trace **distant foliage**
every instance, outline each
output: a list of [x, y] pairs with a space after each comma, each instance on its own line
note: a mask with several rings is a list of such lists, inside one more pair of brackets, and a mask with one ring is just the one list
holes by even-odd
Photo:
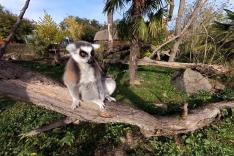
[[234, 12], [230, 10], [225, 9], [226, 14], [226, 18], [221, 22], [215, 22], [215, 27], [219, 33], [218, 33], [217, 37], [220, 41], [219, 45], [220, 45], [222, 49], [222, 53], [224, 54], [225, 59], [229, 61], [233, 61], [234, 59]]
[[62, 25], [63, 30], [67, 36], [71, 38], [76, 41], [81, 39], [81, 35], [83, 34], [83, 31], [82, 31], [84, 27], [84, 25], [82, 23], [78, 22], [74, 16], [71, 16], [67, 17], [63, 20]]
[[44, 17], [39, 20], [36, 25], [34, 33], [30, 36], [28, 37], [28, 41], [32, 44], [35, 50], [39, 55], [43, 55], [47, 54], [48, 50], [48, 46], [51, 44], [60, 43], [64, 38], [65, 37], [63, 32], [59, 26], [54, 22], [52, 18], [49, 14], [45, 12]]
[[77, 17], [76, 20], [84, 25], [82, 32], [83, 30], [83, 32], [81, 36], [81, 40], [90, 41], [88, 42], [93, 42], [95, 34], [104, 26], [102, 25], [97, 21], [93, 19], [94, 20], [90, 20], [83, 18], [81, 18]]
[[[234, 38], [233, 29], [231, 25], [233, 22], [230, 17], [226, 18], [224, 14], [222, 14], [223, 10], [223, 6], [214, 7], [214, 1], [206, 5], [189, 29], [188, 33], [183, 37], [182, 43], [180, 47], [180, 53], [178, 57], [178, 61], [186, 62], [207, 63], [218, 64], [233, 60], [234, 56], [234, 45], [232, 46], [232, 42]], [[190, 14], [191, 10], [188, 6], [184, 19], [184, 21], [188, 20]], [[229, 12], [230, 14], [226, 14], [231, 16], [231, 10]], [[215, 22], [219, 20], [221, 22]]]
[[45, 14], [43, 18], [42, 17], [38, 23], [37, 23], [35, 31], [39, 38], [43, 38], [46, 41], [50, 43], [58, 43], [62, 41], [64, 37], [63, 33], [59, 26], [54, 22], [52, 18], [49, 14], [45, 12]]
[[90, 20], [83, 18], [81, 18], [73, 16], [67, 16], [60, 24], [61, 28], [62, 28], [66, 35], [67, 36], [73, 39], [74, 41], [83, 40], [91, 42], [93, 42], [94, 37], [97, 31], [98, 31], [103, 27], [98, 21], [94, 20]]
[[[4, 39], [8, 36], [11, 29], [15, 23], [17, 19], [17, 15], [15, 15], [10, 12], [6, 10], [1, 6], [0, 7], [0, 38]], [[32, 33], [32, 31], [34, 28], [34, 26], [32, 22], [26, 19], [23, 19], [12, 40], [12, 41], [17, 42], [23, 43], [25, 40], [25, 36]]]

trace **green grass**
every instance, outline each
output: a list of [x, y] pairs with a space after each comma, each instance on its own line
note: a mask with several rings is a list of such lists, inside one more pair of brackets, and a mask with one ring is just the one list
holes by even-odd
[[[102, 152], [111, 151], [121, 145], [120, 137], [125, 136], [127, 132], [131, 132], [137, 139], [131, 148], [124, 148], [128, 155], [218, 155], [234, 155], [234, 116], [224, 118], [223, 122], [219, 122], [211, 127], [200, 130], [192, 134], [183, 135], [182, 139], [185, 144], [178, 146], [172, 137], [153, 137], [149, 139], [145, 139], [139, 132], [138, 127], [122, 124], [105, 124], [83, 123], [79, 125], [70, 125], [47, 132], [31, 138], [21, 138], [19, 135], [63, 117], [63, 115], [46, 110], [29, 103], [17, 102], [1, 97], [0, 98], [0, 155], [94, 155], [95, 151], [101, 150]], [[213, 94], [205, 92], [201, 92], [191, 97], [186, 96], [185, 94], [176, 90], [170, 83], [170, 78], [174, 71], [166, 68], [144, 67], [140, 67], [137, 72], [138, 76], [142, 81], [141, 85], [133, 87], [128, 85], [128, 69], [124, 66], [118, 67], [112, 66], [108, 66], [107, 73], [115, 77], [117, 82], [117, 89], [114, 95], [118, 100], [134, 105], [152, 114], [159, 115], [157, 114], [166, 115], [173, 113], [178, 113], [181, 104], [188, 102], [191, 109], [192, 108], [211, 102], [234, 99], [234, 89], [228, 89], [218, 94]], [[32, 62], [20, 63], [26, 67], [49, 76], [54, 79], [61, 81], [61, 77], [64, 69], [63, 65], [54, 66]], [[154, 103], [162, 103], [168, 104], [168, 110], [164, 111], [159, 108], [155, 107]]]

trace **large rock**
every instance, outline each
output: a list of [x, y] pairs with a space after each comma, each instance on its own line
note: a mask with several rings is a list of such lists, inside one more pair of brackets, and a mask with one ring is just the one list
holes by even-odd
[[178, 71], [173, 75], [172, 80], [173, 85], [178, 89], [183, 91], [185, 92], [189, 95], [196, 93], [199, 91], [203, 90], [204, 91], [213, 91], [213, 87], [211, 83], [209, 82], [208, 78], [204, 77], [203, 75], [196, 71], [194, 71], [190, 69], [185, 69], [187, 70]]

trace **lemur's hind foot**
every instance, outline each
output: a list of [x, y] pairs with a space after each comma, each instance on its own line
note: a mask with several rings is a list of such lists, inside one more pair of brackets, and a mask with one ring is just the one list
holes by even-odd
[[71, 109], [75, 110], [74, 109], [79, 107], [80, 105], [80, 101], [78, 100], [73, 100], [73, 102], [71, 106]]
[[116, 99], [115, 98], [110, 96], [106, 96], [105, 99], [110, 102], [116, 102]]

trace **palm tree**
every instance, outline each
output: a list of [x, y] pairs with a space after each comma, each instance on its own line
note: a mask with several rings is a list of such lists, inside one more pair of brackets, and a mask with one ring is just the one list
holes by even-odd
[[[107, 12], [107, 19], [108, 35], [108, 53], [112, 52], [113, 50], [113, 8], [111, 7], [107, 8], [106, 8], [105, 12]], [[107, 2], [109, 0], [106, 0], [106, 4]]]
[[[118, 34], [120, 37], [129, 39], [131, 42], [130, 50], [129, 65], [129, 70], [130, 84], [135, 84], [137, 83], [136, 79], [137, 59], [140, 53], [140, 49], [139, 42], [147, 40], [150, 36], [155, 38], [158, 33], [157, 33], [163, 24], [163, 14], [165, 10], [164, 8], [163, 10], [163, 2], [167, 3], [171, 0], [106, 0], [106, 3], [104, 8], [104, 12], [108, 13], [111, 9], [114, 13], [117, 9], [122, 9], [127, 6], [129, 6], [128, 10], [124, 13], [124, 16], [117, 27], [118, 31]], [[149, 18], [144, 18], [147, 17]], [[147, 19], [149, 20], [144, 20]]]

